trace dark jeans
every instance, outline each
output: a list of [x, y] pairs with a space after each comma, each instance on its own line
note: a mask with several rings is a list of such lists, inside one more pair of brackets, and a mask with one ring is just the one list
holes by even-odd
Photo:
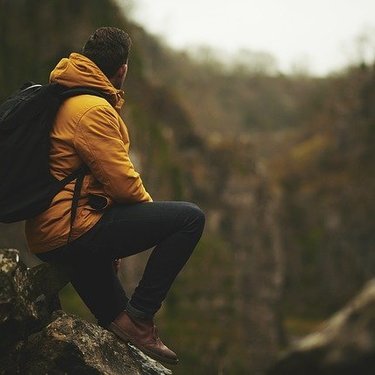
[[[70, 275], [72, 284], [82, 299], [97, 319], [100, 325], [106, 326], [116, 318], [119, 313], [125, 309], [141, 318], [149, 319], [158, 311], [174, 280], [189, 258], [201, 236], [203, 231], [205, 219], [203, 212], [195, 204], [184, 202], [167, 202], [152, 202], [127, 205], [122, 204], [114, 206], [107, 210], [101, 219], [93, 228], [76, 240], [63, 247], [38, 255], [41, 260], [60, 264], [67, 269]], [[142, 277], [130, 300], [126, 296], [113, 267], [113, 260], [139, 253], [154, 247], [149, 258]]]

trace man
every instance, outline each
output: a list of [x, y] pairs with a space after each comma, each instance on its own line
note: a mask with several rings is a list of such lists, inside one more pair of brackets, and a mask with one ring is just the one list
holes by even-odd
[[[121, 89], [128, 70], [128, 55], [131, 44], [128, 34], [117, 28], [105, 27], [97, 29], [86, 43], [81, 54], [73, 53], [60, 61], [50, 75], [50, 81], [69, 87], [83, 86], [93, 88], [106, 94], [107, 99], [91, 95], [81, 95], [67, 99], [59, 110], [51, 133], [50, 168], [53, 175], [60, 180], [84, 164], [90, 169], [84, 178], [80, 194], [76, 218], [70, 232], [71, 205], [75, 182], [68, 184], [54, 199], [49, 209], [33, 219], [26, 222], [26, 235], [30, 249], [43, 261], [56, 263], [69, 270], [72, 284], [102, 326], [112, 331], [122, 340], [129, 341], [150, 356], [160, 361], [173, 364], [178, 362], [176, 354], [165, 346], [158, 337], [153, 318], [166, 296], [174, 280], [187, 261], [200, 238], [204, 227], [204, 214], [196, 205], [184, 202], [153, 202], [145, 188], [129, 157], [129, 139], [127, 129], [119, 114], [123, 102]], [[142, 277], [132, 296], [128, 299], [118, 280], [113, 264], [114, 260], [141, 252], [153, 247]]]

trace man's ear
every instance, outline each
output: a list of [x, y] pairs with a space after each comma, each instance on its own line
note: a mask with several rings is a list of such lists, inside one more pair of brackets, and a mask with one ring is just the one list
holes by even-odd
[[119, 67], [121, 68], [119, 68], [117, 73], [118, 77], [122, 77], [121, 78], [126, 76], [128, 69], [128, 65], [126, 64], [124, 64]]
[[124, 64], [120, 66], [114, 75], [114, 76], [109, 79], [115, 88], [120, 89], [121, 89], [124, 83], [128, 69], [128, 65], [126, 64]]

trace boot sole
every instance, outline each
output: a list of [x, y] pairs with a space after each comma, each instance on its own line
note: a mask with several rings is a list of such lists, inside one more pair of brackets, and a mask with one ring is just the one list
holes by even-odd
[[112, 323], [111, 323], [108, 328], [111, 331], [117, 336], [124, 342], [126, 343], [130, 342], [133, 345], [138, 349], [151, 358], [160, 362], [175, 365], [179, 364], [178, 363], [178, 359], [175, 360], [161, 356], [151, 351], [135, 342], [133, 342], [135, 341], [120, 329], [116, 324]]

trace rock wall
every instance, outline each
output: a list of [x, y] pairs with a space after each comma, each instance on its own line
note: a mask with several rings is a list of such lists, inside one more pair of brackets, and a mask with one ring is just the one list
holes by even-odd
[[59, 310], [58, 292], [68, 281], [67, 276], [45, 263], [28, 270], [20, 260], [18, 250], [4, 249], [0, 251], [0, 374], [28, 374], [32, 375], [55, 374], [96, 374], [117, 375], [121, 374], [138, 375], [159, 375], [173, 374], [170, 370], [146, 356], [134, 347], [118, 340], [115, 335], [94, 324], [88, 322]]

